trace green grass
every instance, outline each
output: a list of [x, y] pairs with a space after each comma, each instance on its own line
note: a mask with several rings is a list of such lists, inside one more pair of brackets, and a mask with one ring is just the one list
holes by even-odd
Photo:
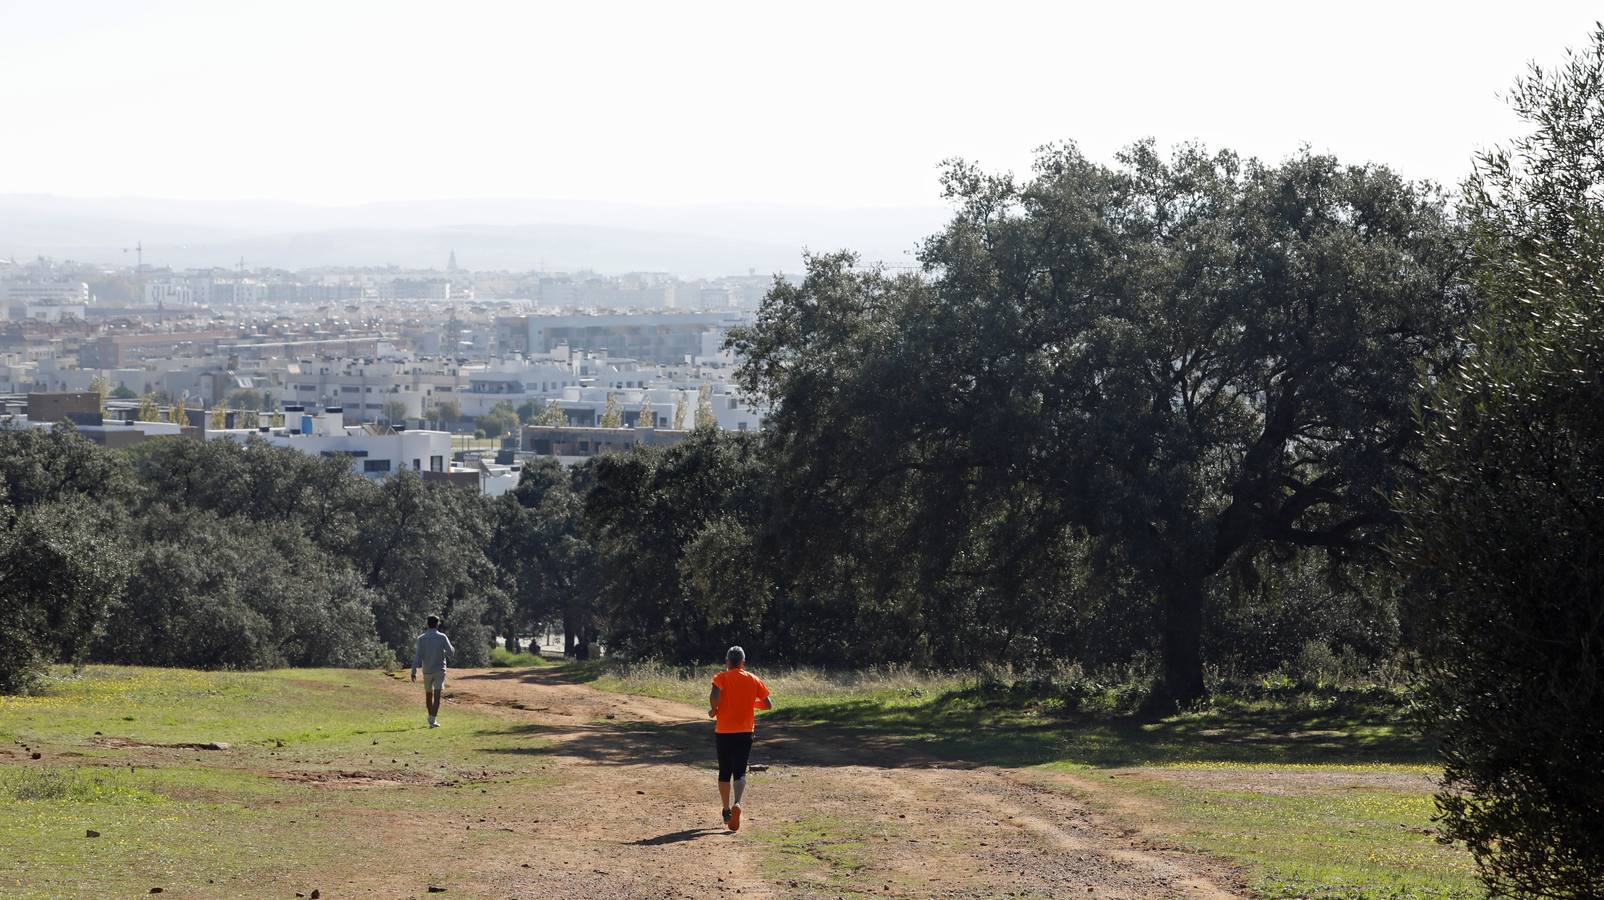
[[806, 880], [811, 886], [847, 890], [852, 886], [855, 876], [869, 864], [872, 853], [870, 842], [884, 835], [862, 820], [817, 813], [799, 819], [779, 822], [754, 834], [752, 839], [765, 847], [764, 875], [779, 881]]
[[[1036, 767], [1062, 779], [1061, 786], [1137, 827], [1156, 821], [1170, 840], [1247, 866], [1257, 890], [1268, 897], [1381, 897], [1434, 899], [1477, 895], [1471, 859], [1462, 848], [1437, 844], [1432, 827], [1433, 801], [1428, 786], [1398, 788], [1399, 776], [1436, 773], [1433, 749], [1405, 722], [1399, 697], [1385, 691], [1297, 690], [1284, 685], [1243, 690], [1181, 715], [1152, 717], [1120, 712], [1134, 706], [1131, 686], [1014, 681], [976, 675], [924, 674], [898, 669], [847, 674], [802, 670], [767, 672], [757, 668], [777, 698], [766, 720], [866, 733], [914, 744], [925, 752], [965, 761], [1009, 767]], [[712, 670], [592, 663], [570, 667], [576, 676], [602, 689], [703, 703]], [[1342, 775], [1327, 782], [1312, 777], [1288, 792], [1265, 772]]]
[[[446, 707], [446, 728], [429, 730], [413, 691], [395, 692], [378, 671], [310, 670], [234, 673], [96, 666], [76, 675], [59, 669], [36, 696], [0, 698], [1, 801], [8, 809], [0, 824], [0, 893], [10, 896], [88, 897], [144, 895], [152, 886], [183, 895], [261, 895], [261, 884], [283, 884], [315, 871], [328, 878], [324, 894], [340, 872], [383, 871], [403, 849], [368, 839], [352, 841], [353, 832], [374, 836], [373, 823], [426, 815], [474, 816], [478, 810], [527, 805], [553, 777], [543, 764], [545, 743], [506, 720]], [[360, 789], [329, 788], [314, 782], [360, 772], [388, 781]], [[180, 749], [171, 744], [227, 742], [228, 750]]]
[[15, 802], [52, 801], [75, 803], [145, 803], [162, 802], [168, 798], [133, 785], [132, 774], [113, 769], [87, 770], [72, 768], [42, 768], [32, 769], [0, 770], [0, 796]]
[[[343, 670], [284, 670], [259, 674], [96, 666], [77, 676], [64, 674], [48, 681], [42, 693], [26, 697], [0, 697], [0, 741], [18, 738], [92, 744], [95, 734], [153, 743], [222, 742], [234, 744], [295, 744], [357, 738], [370, 733], [407, 730], [417, 724], [412, 711], [373, 704], [372, 673]], [[360, 690], [356, 681], [370, 681]]]
[[[1439, 844], [1429, 824], [1434, 805], [1429, 793], [1358, 785], [1275, 791], [1207, 787], [1194, 780], [1171, 780], [1165, 770], [1132, 773], [1118, 779], [1121, 793], [1156, 802], [1162, 825], [1185, 845], [1248, 865], [1254, 873], [1254, 890], [1270, 898], [1468, 898], [1482, 896], [1469, 855], [1461, 849]], [[1355, 770], [1323, 765], [1311, 768], [1326, 772]]]
[[524, 651], [515, 654], [502, 647], [493, 647], [490, 653], [490, 666], [498, 668], [517, 667], [532, 667], [554, 665], [555, 663], [534, 652]]
[[[788, 704], [815, 703], [834, 705], [856, 700], [878, 700], [905, 697], [913, 699], [926, 698], [938, 692], [958, 689], [974, 680], [972, 676], [927, 674], [905, 667], [892, 666], [845, 672], [835, 672], [812, 668], [765, 669], [757, 666], [752, 671], [760, 676], [777, 697], [785, 697]], [[674, 667], [656, 663], [621, 664], [606, 661], [566, 662], [564, 671], [574, 679], [608, 691], [656, 697], [698, 705], [706, 701], [712, 677], [725, 667], [721, 666]]]

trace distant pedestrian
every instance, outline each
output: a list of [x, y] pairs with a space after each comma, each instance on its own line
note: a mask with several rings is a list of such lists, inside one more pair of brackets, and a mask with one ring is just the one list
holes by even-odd
[[431, 615], [426, 620], [427, 629], [417, 637], [411, 672], [411, 680], [416, 682], [420, 666], [424, 674], [425, 698], [429, 727], [440, 727], [437, 719], [445, 679], [447, 658], [455, 652], [447, 636], [438, 630], [439, 617]]
[[722, 805], [722, 818], [731, 831], [739, 831], [747, 770], [755, 732], [755, 710], [771, 710], [773, 705], [769, 690], [763, 682], [744, 668], [746, 657], [743, 647], [733, 645], [726, 653], [726, 670], [713, 677], [709, 700], [709, 717], [716, 719], [715, 742], [719, 769], [718, 784]]

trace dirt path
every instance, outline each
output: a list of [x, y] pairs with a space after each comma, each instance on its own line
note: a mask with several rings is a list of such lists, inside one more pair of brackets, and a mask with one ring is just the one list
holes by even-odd
[[[446, 869], [475, 872], [474, 890], [508, 897], [823, 897], [856, 896], [966, 898], [970, 897], [1219, 898], [1243, 896], [1238, 874], [1216, 862], [1147, 845], [1135, 829], [1115, 827], [1042, 776], [940, 760], [908, 748], [815, 729], [761, 723], [753, 763], [769, 767], [750, 776], [744, 827], [737, 836], [719, 826], [709, 724], [701, 710], [670, 701], [611, 694], [567, 681], [559, 670], [454, 671], [446, 707], [469, 705], [516, 721], [552, 763], [554, 783], [527, 807], [468, 823], [433, 841]], [[487, 828], [499, 838], [485, 842]]]

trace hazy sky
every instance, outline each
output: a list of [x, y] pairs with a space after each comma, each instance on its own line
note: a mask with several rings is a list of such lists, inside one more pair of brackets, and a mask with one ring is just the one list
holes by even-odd
[[1385, 161], [1413, 176], [1453, 181], [1465, 174], [1472, 150], [1511, 135], [1515, 125], [1498, 97], [1529, 60], [1556, 61], [1566, 46], [1580, 46], [1603, 11], [1597, 2], [1057, 3], [694, 2], [608, 3], [349, 2], [345, 0], [166, 3], [0, 0], [0, 193], [271, 199], [335, 204], [446, 197], [544, 197], [672, 203], [748, 201], [860, 206], [938, 203], [937, 164], [960, 155], [994, 168], [1021, 168], [1041, 143], [1072, 138], [1097, 157], [1143, 135], [1165, 142], [1194, 139], [1267, 157], [1280, 157], [1305, 142], [1348, 159]]

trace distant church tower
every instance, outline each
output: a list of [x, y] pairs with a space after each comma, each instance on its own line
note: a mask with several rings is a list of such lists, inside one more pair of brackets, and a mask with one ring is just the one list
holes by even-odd
[[452, 250], [449, 255], [447, 266], [447, 272], [454, 272], [458, 271], [458, 265], [454, 250]]

